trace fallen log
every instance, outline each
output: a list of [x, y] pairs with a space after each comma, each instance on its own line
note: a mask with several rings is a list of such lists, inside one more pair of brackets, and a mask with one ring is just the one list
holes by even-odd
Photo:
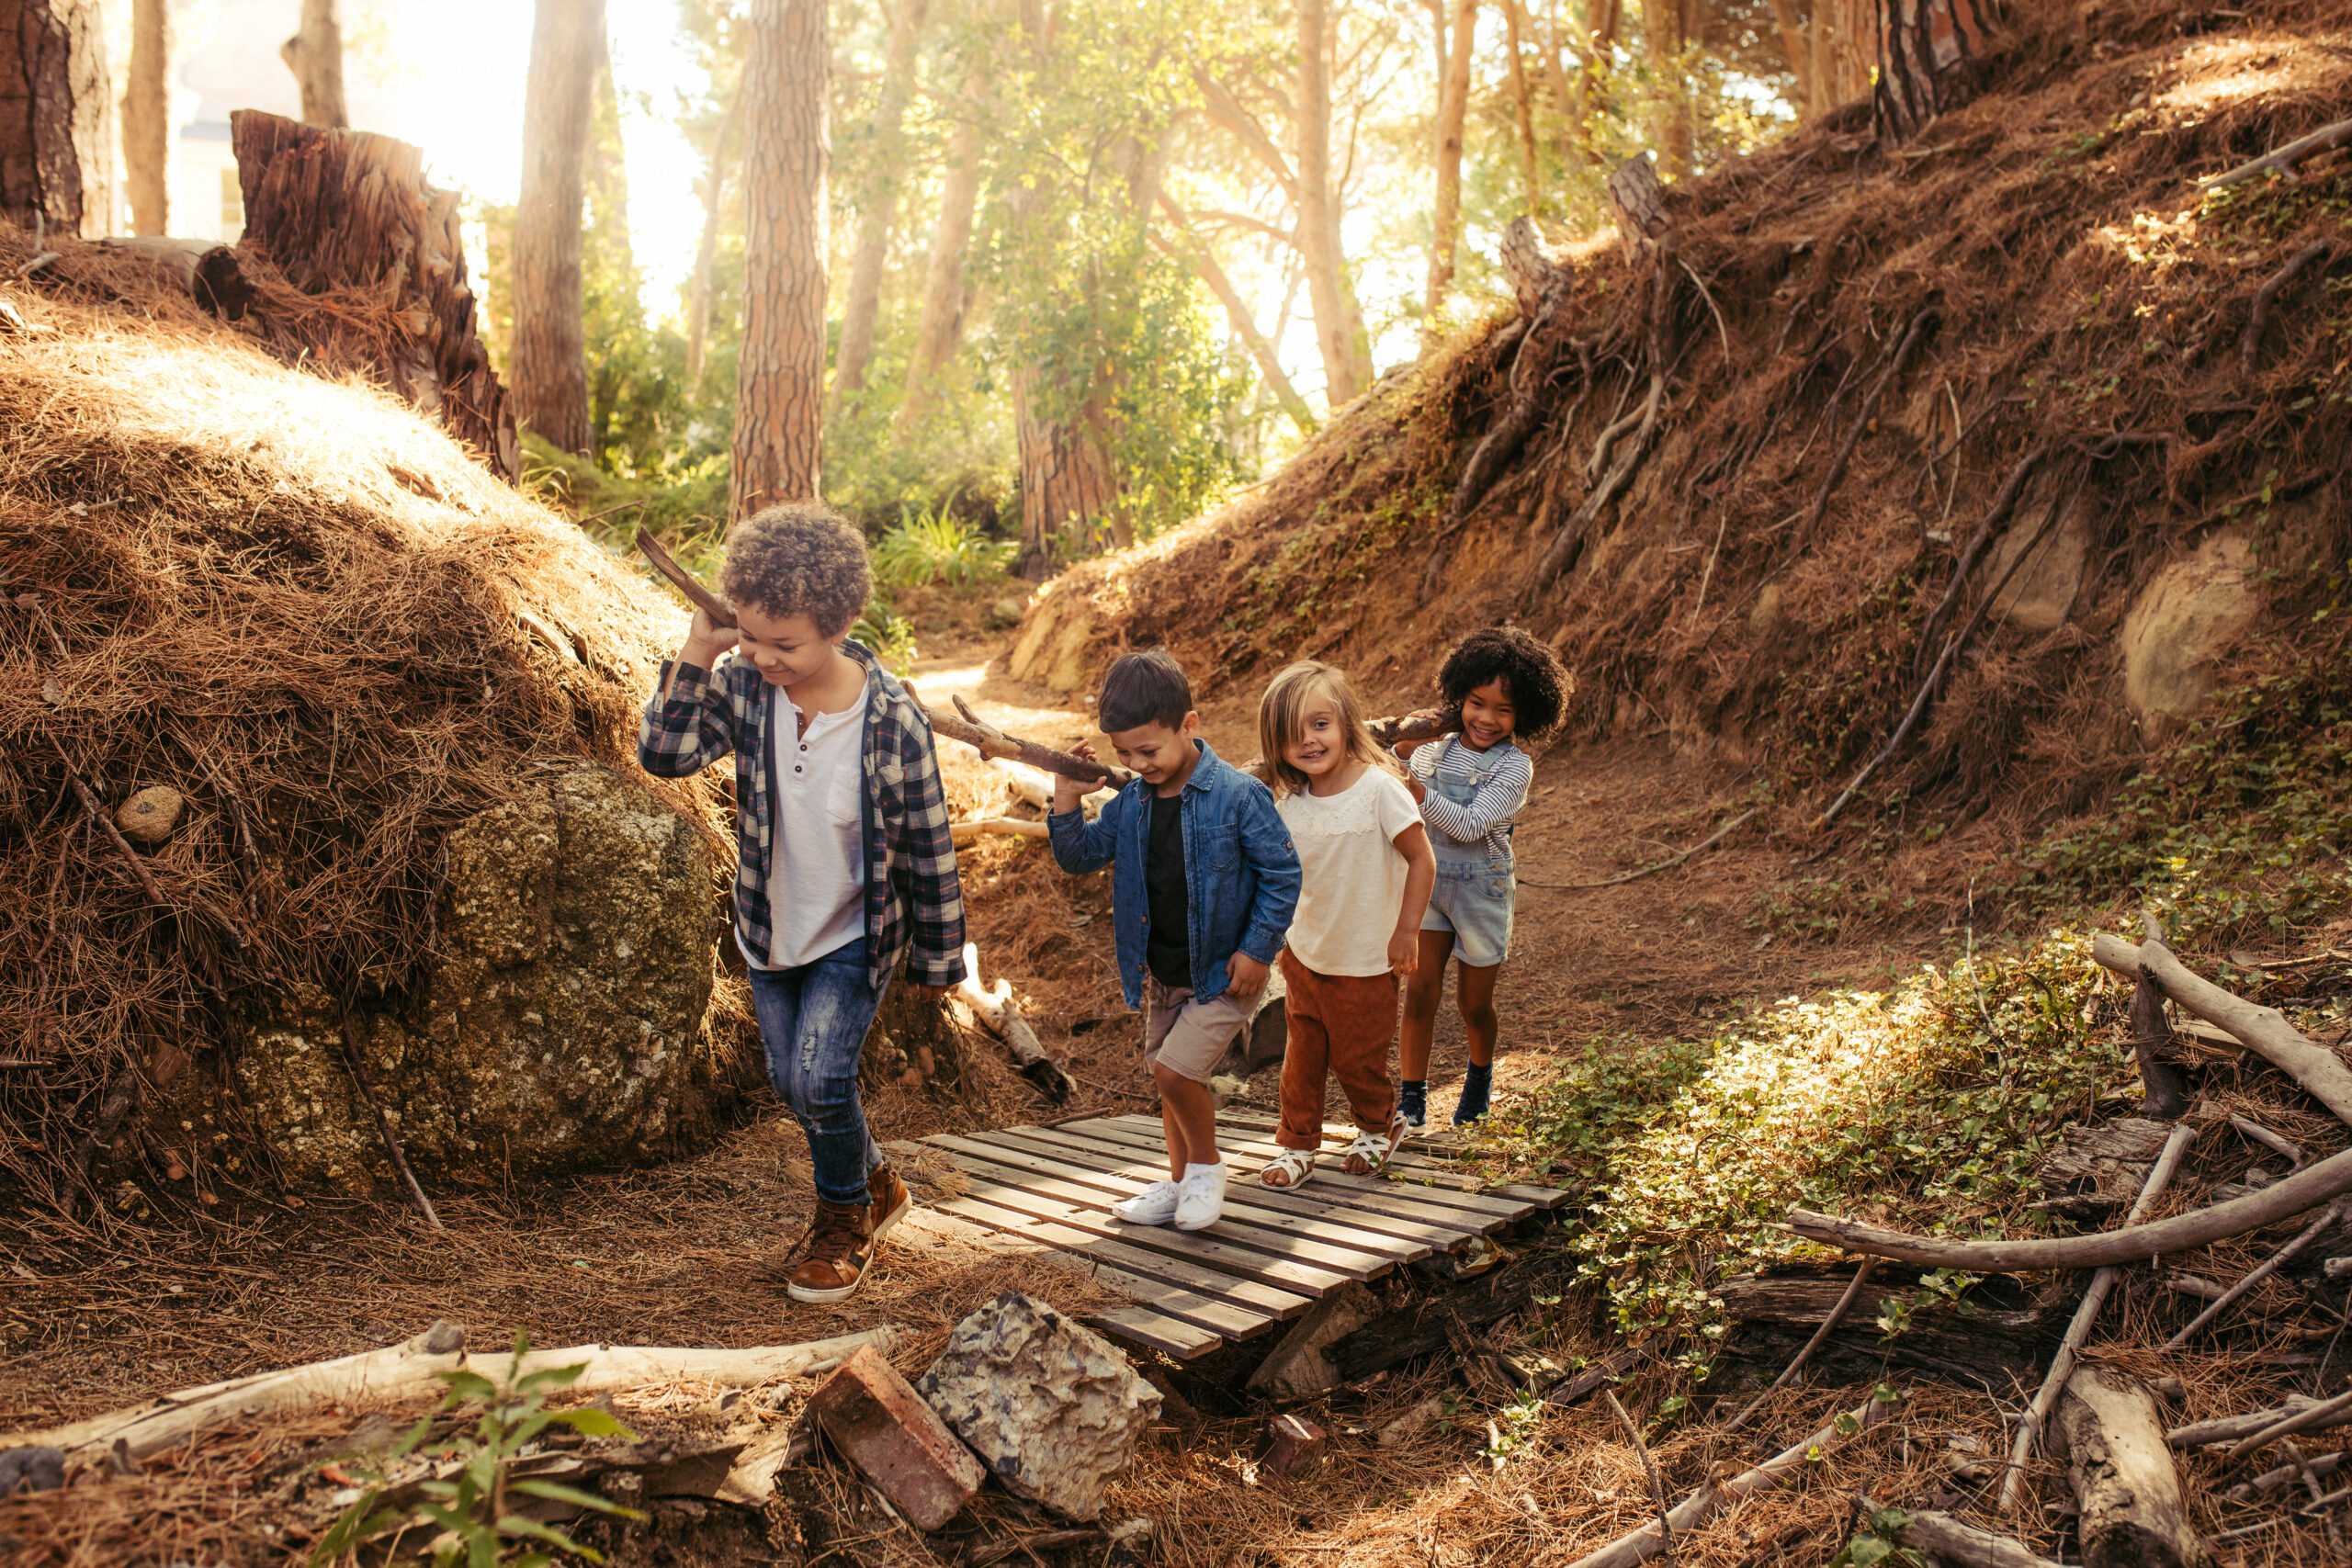
[[[497, 1381], [512, 1360], [509, 1351], [468, 1356], [462, 1329], [444, 1321], [401, 1344], [337, 1359], [180, 1391], [145, 1405], [112, 1412], [43, 1431], [0, 1435], [0, 1449], [34, 1445], [56, 1446], [73, 1461], [90, 1461], [119, 1449], [132, 1460], [141, 1459], [237, 1419], [334, 1404], [353, 1407], [439, 1398], [447, 1390], [440, 1373], [466, 1370]], [[899, 1331], [887, 1326], [805, 1344], [728, 1349], [585, 1345], [527, 1352], [521, 1374], [583, 1363], [586, 1370], [569, 1388], [582, 1394], [678, 1381], [706, 1381], [747, 1388], [828, 1371], [864, 1344], [887, 1351]]]
[[[2017, 1430], [2005, 1471], [1999, 1500], [2002, 1512], [2013, 1512], [2018, 1497], [2024, 1463], [2048, 1418], [2070, 1382], [2083, 1344], [2120, 1275], [2116, 1267], [2101, 1267], [2094, 1275], [2064, 1337], [2052, 1359], [2049, 1372]], [[2184, 1123], [2175, 1125], [2126, 1220], [2126, 1228], [2135, 1224], [2168, 1186], [2196, 1131]]]
[[1047, 1053], [1013, 1002], [1010, 983], [1001, 977], [993, 988], [983, 988], [978, 981], [979, 964], [977, 944], [967, 942], [964, 951], [965, 976], [956, 991], [982, 1025], [1003, 1043], [1018, 1066], [1019, 1071], [1057, 1104], [1066, 1104], [1076, 1089], [1075, 1081]]
[[2178, 1472], [2165, 1443], [2154, 1397], [2137, 1379], [2114, 1369], [2091, 1367], [2073, 1374], [2060, 1404], [2056, 1427], [2078, 1503], [2077, 1529], [2084, 1568], [2180, 1568], [2197, 1558], [2199, 1540], [2188, 1519]]
[[2352, 1124], [2352, 1067], [2295, 1029], [2277, 1009], [2259, 1007], [2223, 990], [2190, 972], [2165, 944], [2152, 939], [2136, 947], [2119, 937], [2101, 932], [2094, 942], [2094, 960], [2112, 972], [2136, 981], [2143, 973], [2172, 999], [2192, 1014], [2224, 1030], [2244, 1045], [2287, 1074], [2341, 1119]]
[[[1792, 1473], [1800, 1471], [1814, 1456], [1870, 1427], [1888, 1408], [1874, 1393], [1859, 1408], [1839, 1417], [1824, 1429], [1722, 1484], [1706, 1484], [1667, 1513], [1666, 1528], [1674, 1534], [1686, 1534], [1739, 1498], [1774, 1486]], [[1667, 1547], [1654, 1520], [1578, 1560], [1571, 1568], [1627, 1568], [1658, 1554]]]
[[2250, 1232], [2317, 1207], [2352, 1190], [2352, 1150], [2316, 1163], [2255, 1193], [2163, 1220], [2091, 1235], [2018, 1240], [1970, 1242], [1905, 1234], [1792, 1206], [1781, 1229], [1853, 1254], [1871, 1254], [1931, 1268], [1956, 1268], [1976, 1272], [2015, 1272], [2057, 1269], [2092, 1269], [2145, 1260]]
[[1803, 1368], [1844, 1317], [1874, 1271], [1878, 1259], [1866, 1256], [1844, 1292], [1825, 1317], [1811, 1337], [1771, 1383], [1721, 1429], [1726, 1434], [1737, 1430], [1772, 1394], [1792, 1380]]

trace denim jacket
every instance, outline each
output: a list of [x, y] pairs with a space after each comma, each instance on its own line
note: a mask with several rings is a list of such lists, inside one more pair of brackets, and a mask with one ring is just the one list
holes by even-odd
[[[1193, 987], [1196, 1000], [1214, 1000], [1228, 987], [1228, 960], [1237, 950], [1270, 966], [1278, 956], [1299, 896], [1302, 875], [1297, 855], [1266, 784], [1223, 762], [1204, 740], [1181, 797]], [[1139, 778], [1130, 783], [1090, 823], [1078, 809], [1048, 816], [1050, 840], [1057, 863], [1074, 875], [1113, 865], [1114, 944], [1123, 991], [1129, 1008], [1140, 1009], [1148, 969], [1146, 865], [1154, 786]]]

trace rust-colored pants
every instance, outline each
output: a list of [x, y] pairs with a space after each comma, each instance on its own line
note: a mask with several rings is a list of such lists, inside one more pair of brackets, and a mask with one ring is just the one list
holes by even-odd
[[1279, 959], [1286, 984], [1287, 1038], [1281, 1083], [1281, 1124], [1275, 1141], [1284, 1148], [1312, 1150], [1320, 1146], [1327, 1075], [1336, 1075], [1358, 1128], [1363, 1131], [1385, 1133], [1395, 1113], [1396, 1093], [1387, 1071], [1388, 1047], [1396, 1029], [1397, 979], [1393, 972], [1371, 976], [1326, 976], [1306, 968], [1285, 947]]

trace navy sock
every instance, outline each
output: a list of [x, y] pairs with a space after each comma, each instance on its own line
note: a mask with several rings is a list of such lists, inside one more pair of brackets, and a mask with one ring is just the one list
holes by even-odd
[[1397, 1101], [1398, 1113], [1408, 1121], [1418, 1122], [1424, 1121], [1426, 1116], [1426, 1080], [1404, 1080], [1400, 1082]]
[[1453, 1118], [1455, 1124], [1464, 1124], [1487, 1113], [1490, 1106], [1492, 1066], [1473, 1063], [1467, 1066], [1459, 1103]]

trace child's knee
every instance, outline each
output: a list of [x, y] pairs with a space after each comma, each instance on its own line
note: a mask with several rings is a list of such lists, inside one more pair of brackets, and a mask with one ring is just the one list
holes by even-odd
[[1405, 991], [1405, 1010], [1408, 1016], [1424, 1021], [1435, 1016], [1442, 986], [1442, 971], [1430, 972], [1416, 971], [1408, 980]]

